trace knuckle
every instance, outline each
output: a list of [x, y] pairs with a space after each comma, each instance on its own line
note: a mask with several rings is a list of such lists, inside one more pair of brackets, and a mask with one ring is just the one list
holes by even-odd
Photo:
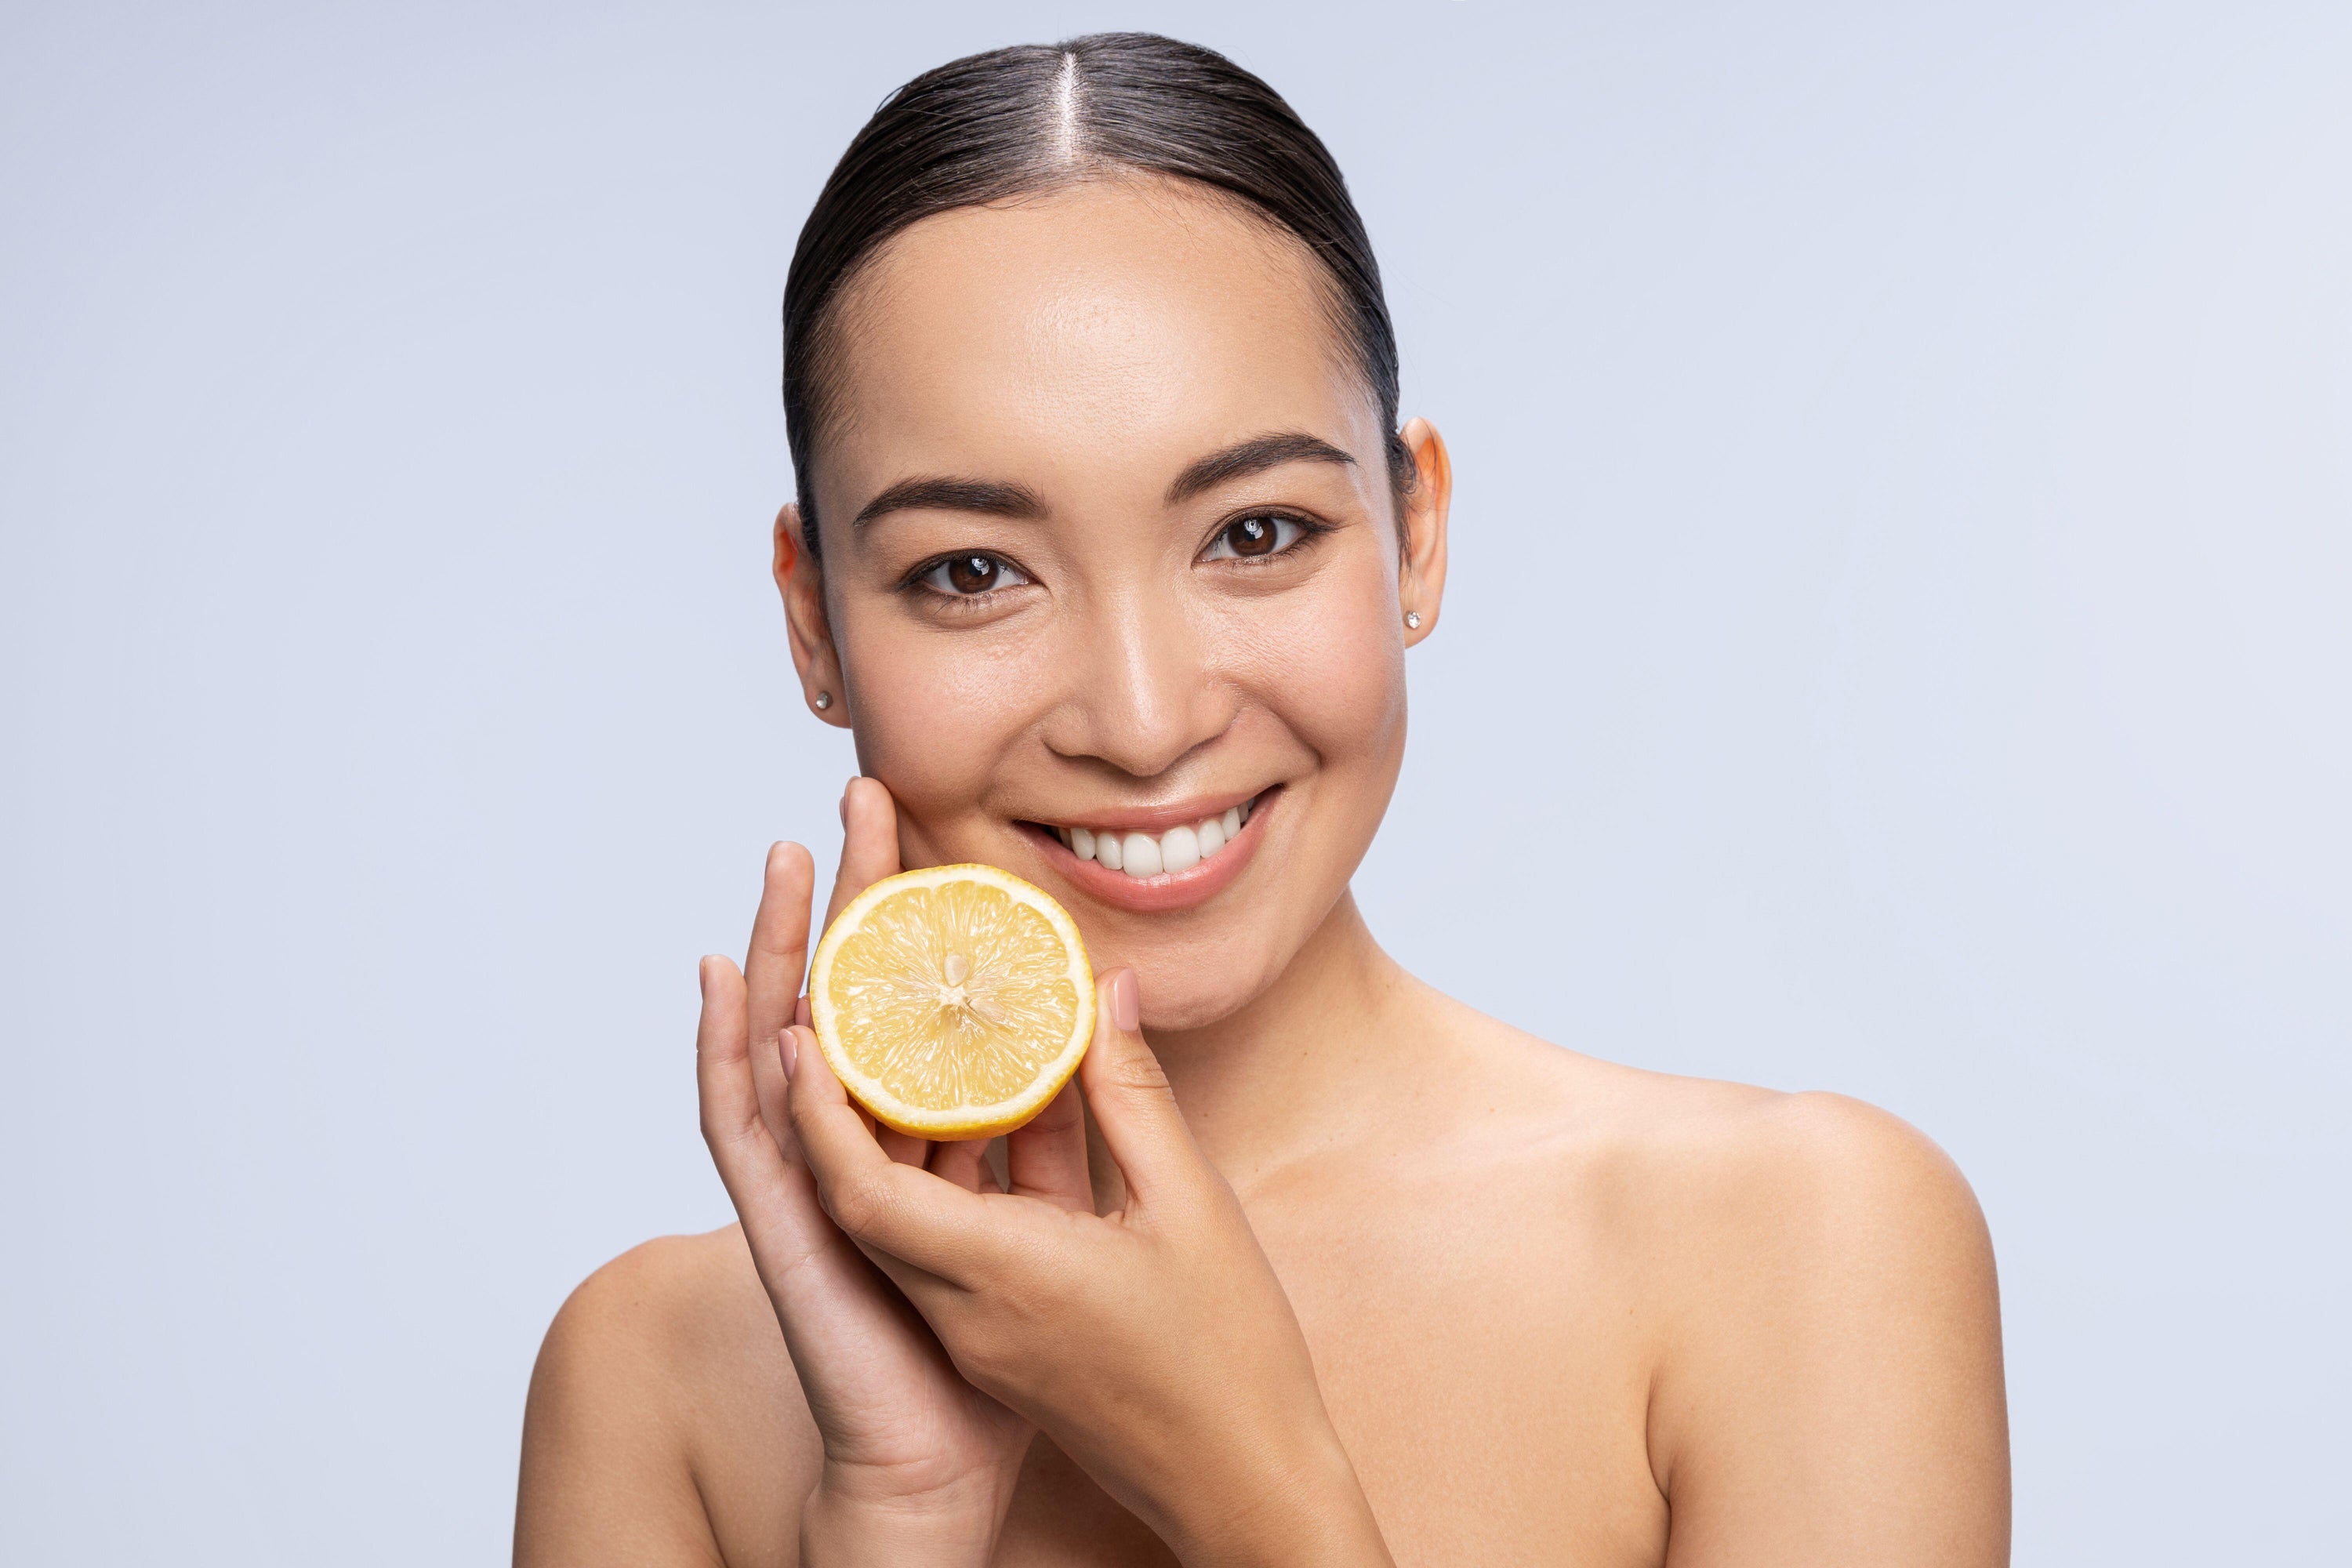
[[710, 1151], [710, 1158], [727, 1169], [727, 1163], [746, 1153], [746, 1150], [757, 1150], [757, 1140], [763, 1130], [753, 1121], [730, 1123], [707, 1114], [703, 1119], [703, 1147]]
[[700, 1131], [707, 1147], [716, 1154], [725, 1154], [745, 1141], [749, 1129], [739, 1121], [730, 1121], [714, 1108], [706, 1106], [702, 1110], [699, 1118]]
[[992, 1322], [967, 1324], [947, 1346], [951, 1361], [963, 1379], [982, 1392], [1011, 1403], [1009, 1397], [1033, 1384], [1026, 1357], [1021, 1352], [1016, 1338], [1005, 1332], [1002, 1325]]
[[870, 1179], [861, 1178], [824, 1183], [819, 1193], [827, 1213], [841, 1230], [853, 1237], [862, 1237], [870, 1236], [885, 1219], [888, 1205], [887, 1195]]
[[1048, 1134], [1066, 1133], [1080, 1124], [1083, 1117], [1082, 1107], [1076, 1095], [1057, 1093], [1029, 1124], [1029, 1128], [1040, 1133]]
[[1171, 1086], [1163, 1068], [1156, 1058], [1147, 1053], [1138, 1052], [1118, 1057], [1107, 1064], [1111, 1083], [1116, 1089], [1133, 1093], [1171, 1093]]

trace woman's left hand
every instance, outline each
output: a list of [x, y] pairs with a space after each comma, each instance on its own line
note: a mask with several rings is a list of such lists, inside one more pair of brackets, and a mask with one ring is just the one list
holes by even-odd
[[[792, 1029], [790, 1121], [829, 1215], [920, 1310], [968, 1382], [1036, 1424], [1113, 1497], [1153, 1529], [1186, 1563], [1388, 1564], [1391, 1560], [1324, 1404], [1296, 1316], [1231, 1189], [1193, 1142], [1158, 1061], [1139, 1033], [1138, 980], [1125, 969], [1102, 977], [1096, 1035], [1076, 1079], [1033, 1124], [1032, 1158], [1012, 1173], [1013, 1193], [998, 1193], [974, 1143], [934, 1155], [931, 1171], [890, 1158], [837, 1081], [806, 1027]], [[1126, 1189], [1116, 1212], [1093, 1213], [1079, 1087]]]

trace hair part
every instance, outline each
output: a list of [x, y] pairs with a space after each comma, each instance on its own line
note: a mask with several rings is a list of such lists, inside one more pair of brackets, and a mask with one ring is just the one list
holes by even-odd
[[817, 437], [826, 427], [843, 294], [887, 240], [929, 216], [1123, 174], [1153, 174], [1193, 183], [1231, 197], [1307, 248], [1329, 283], [1333, 317], [1378, 406], [1391, 486], [1400, 505], [1414, 485], [1415, 463], [1397, 433], [1400, 376], [1397, 345], [1368, 235], [1329, 151], [1268, 84], [1212, 50], [1149, 33], [1098, 33], [1048, 46], [1017, 46], [969, 56], [919, 75], [888, 96], [853, 140], [822, 190], [799, 237], [784, 289], [782, 397], [804, 544], [813, 556], [821, 548], [813, 480]]

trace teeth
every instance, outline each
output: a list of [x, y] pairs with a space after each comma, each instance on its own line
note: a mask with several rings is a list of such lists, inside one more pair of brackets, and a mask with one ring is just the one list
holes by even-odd
[[1108, 868], [1139, 879], [1182, 872], [1218, 854], [1236, 837], [1250, 816], [1251, 803], [1244, 803], [1218, 816], [1171, 828], [1157, 837], [1139, 832], [1101, 834], [1083, 827], [1054, 829], [1057, 837], [1081, 859], [1093, 859]]
[[1159, 847], [1163, 871], [1170, 873], [1180, 873], [1198, 864], [1202, 858], [1198, 836], [1192, 828], [1180, 826], [1167, 831], [1160, 839]]
[[1139, 832], [1132, 832], [1125, 836], [1122, 845], [1123, 869], [1132, 878], [1147, 878], [1160, 874], [1163, 868], [1160, 843], [1158, 839]]

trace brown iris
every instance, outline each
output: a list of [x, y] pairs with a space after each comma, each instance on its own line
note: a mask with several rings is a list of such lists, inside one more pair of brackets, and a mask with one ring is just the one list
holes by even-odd
[[1000, 570], [999, 563], [993, 557], [975, 554], [953, 559], [947, 563], [947, 574], [950, 584], [958, 594], [976, 595], [989, 591], [997, 584]]
[[1265, 517], [1251, 517], [1238, 520], [1225, 529], [1226, 542], [1236, 556], [1257, 557], [1272, 552], [1276, 542], [1277, 530], [1275, 519]]

